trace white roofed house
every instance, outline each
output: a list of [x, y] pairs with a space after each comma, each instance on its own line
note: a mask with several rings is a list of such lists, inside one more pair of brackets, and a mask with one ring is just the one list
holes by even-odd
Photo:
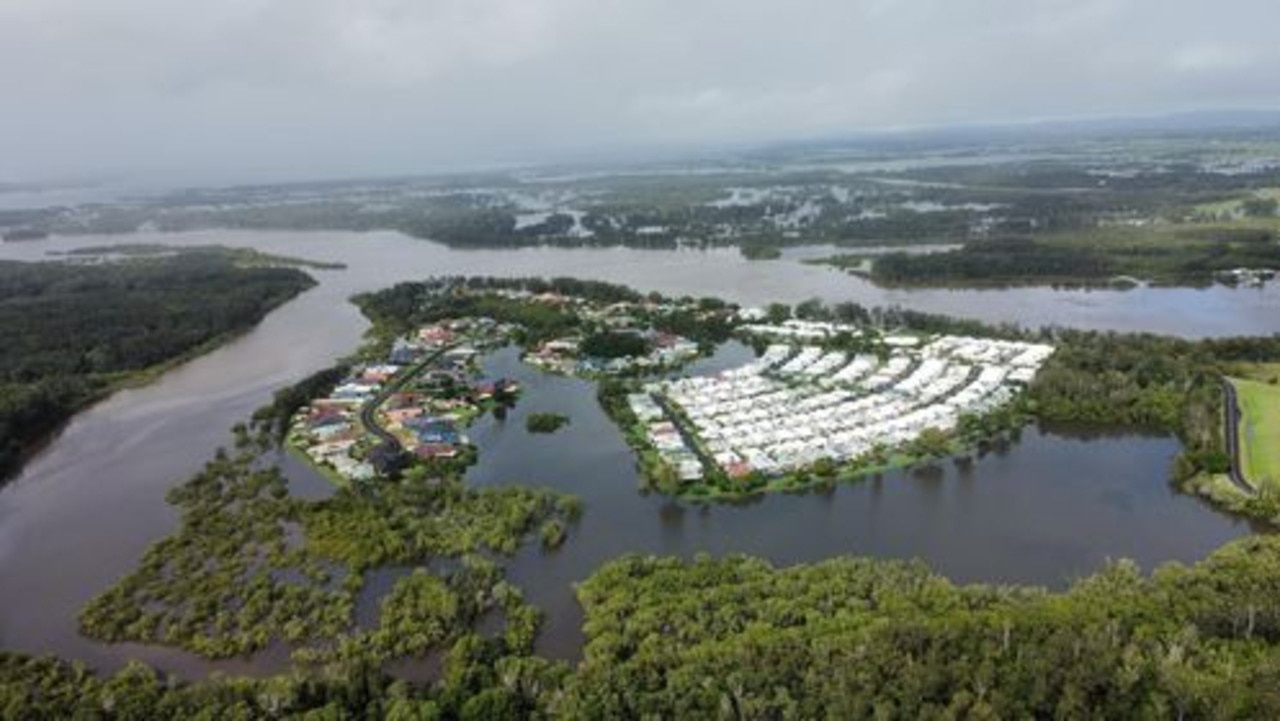
[[[704, 460], [724, 468], [746, 466], [766, 474], [807, 467], [823, 457], [846, 461], [861, 457], [877, 446], [892, 447], [911, 441], [927, 428], [953, 430], [962, 412], [985, 412], [1013, 399], [1017, 384], [1028, 383], [1053, 350], [1051, 346], [941, 335], [926, 342], [912, 334], [889, 337], [890, 353], [885, 361], [869, 354], [855, 356], [815, 344], [799, 346], [771, 344], [760, 357], [737, 368], [713, 375], [662, 382], [657, 392], [681, 409], [690, 426], [678, 429], [668, 423], [649, 426], [653, 441], [667, 455], [690, 453], [682, 431], [694, 435], [712, 455]], [[794, 322], [770, 328], [785, 333], [816, 335], [818, 344], [830, 333], [843, 332], [833, 324]], [[629, 400], [638, 416], [657, 404], [642, 395]]]
[[627, 400], [630, 408], [639, 421], [646, 422], [656, 420], [662, 418], [664, 414], [662, 410], [649, 394], [645, 393], [629, 394]]

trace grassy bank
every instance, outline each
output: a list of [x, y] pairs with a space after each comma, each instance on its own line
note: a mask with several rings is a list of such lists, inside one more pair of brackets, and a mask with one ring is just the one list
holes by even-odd
[[1275, 486], [1280, 483], [1280, 385], [1238, 378], [1231, 381], [1236, 389], [1242, 415], [1240, 433], [1242, 472], [1256, 486]]

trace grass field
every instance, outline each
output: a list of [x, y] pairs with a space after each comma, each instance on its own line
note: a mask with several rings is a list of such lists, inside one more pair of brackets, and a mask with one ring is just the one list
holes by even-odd
[[1244, 475], [1256, 485], [1280, 485], [1280, 386], [1263, 381], [1236, 378], [1232, 381], [1236, 388], [1242, 414], [1240, 433], [1242, 463]]
[[1211, 215], [1238, 214], [1244, 201], [1247, 197], [1270, 198], [1280, 200], [1280, 188], [1263, 188], [1243, 197], [1211, 203], [1205, 203], [1194, 206], [1194, 210]]

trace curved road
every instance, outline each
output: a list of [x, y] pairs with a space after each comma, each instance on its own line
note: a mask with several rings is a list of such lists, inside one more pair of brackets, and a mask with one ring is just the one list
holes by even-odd
[[441, 355], [461, 344], [457, 343], [442, 347], [408, 369], [398, 374], [380, 391], [361, 408], [360, 416], [361, 422], [366, 430], [376, 436], [385, 444], [389, 444], [399, 450], [401, 445], [398, 439], [377, 422], [376, 411], [392, 395], [397, 392], [409, 381], [435, 362]]
[[1241, 417], [1235, 388], [1226, 377], [1220, 375], [1219, 379], [1223, 387], [1225, 398], [1224, 408], [1227, 449], [1230, 461], [1229, 478], [1241, 490], [1251, 495], [1256, 494], [1257, 490], [1244, 476], [1241, 469], [1239, 434], [1239, 422]]

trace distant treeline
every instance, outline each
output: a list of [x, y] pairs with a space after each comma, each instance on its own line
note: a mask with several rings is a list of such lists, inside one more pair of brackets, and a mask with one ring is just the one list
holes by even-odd
[[[1216, 173], [1189, 163], [1160, 161], [1159, 167], [1130, 167], [1115, 173], [1098, 172], [1091, 155], [1072, 159], [916, 167], [896, 172], [849, 173], [834, 168], [690, 175], [675, 173], [643, 177], [607, 176], [551, 186], [500, 176], [460, 178], [444, 183], [422, 183], [390, 181], [368, 185], [302, 184], [180, 192], [144, 203], [0, 212], [0, 229], [67, 234], [125, 234], [146, 227], [168, 232], [211, 229], [394, 231], [460, 248], [511, 248], [544, 245], [672, 249], [680, 247], [741, 247], [754, 257], [768, 257], [782, 246], [830, 243], [851, 247], [959, 243], [1009, 235], [1047, 236], [1058, 233], [1088, 231], [1127, 221], [1201, 222], [1218, 219], [1211, 203], [1239, 202], [1227, 215], [1275, 219], [1275, 199], [1250, 196], [1277, 183], [1275, 171]], [[521, 197], [548, 193], [564, 199], [545, 212], [532, 213]]]
[[270, 310], [314, 283], [301, 271], [282, 268], [237, 268], [228, 258], [215, 254], [187, 254], [163, 259], [87, 266], [56, 263], [0, 263], [0, 390], [0, 478], [16, 472], [26, 451], [80, 408], [143, 371], [183, 356], [255, 324]]
[[[495, 297], [484, 291], [511, 290], [524, 291], [537, 295], [550, 294], [579, 298], [602, 304], [654, 302], [661, 303], [673, 300], [656, 293], [643, 294], [628, 287], [604, 282], [563, 277], [551, 278], [439, 277], [424, 281], [401, 283], [387, 289], [357, 296], [355, 302], [377, 327], [396, 333], [406, 332], [416, 325], [452, 318], [486, 317], [523, 326], [521, 341], [527, 344], [542, 340], [594, 330], [585, 328], [578, 314], [557, 304]], [[684, 336], [701, 343], [720, 342], [729, 338], [732, 330], [725, 317], [730, 305], [716, 298], [681, 298], [679, 308], [645, 318], [656, 329]], [[639, 351], [631, 340], [627, 354]], [[454, 289], [472, 291], [468, 293], [452, 293]]]
[[1100, 280], [1115, 274], [1115, 267], [1107, 259], [1088, 249], [1056, 246], [1023, 238], [1001, 238], [971, 242], [959, 249], [945, 252], [915, 254], [891, 253], [878, 256], [873, 262], [873, 277], [893, 284], [934, 283], [942, 281], [974, 282], [998, 282], [1052, 279], [1077, 280]]
[[[1143, 237], [1131, 229], [1045, 237], [1041, 239], [1005, 237], [971, 241], [957, 249], [934, 253], [889, 253], [875, 257], [871, 269], [871, 278], [888, 284], [923, 285], [1010, 283], [1101, 283], [1121, 275], [1161, 282], [1206, 282], [1217, 272], [1243, 267], [1273, 269], [1280, 265], [1280, 246], [1273, 231], [1265, 228], [1204, 226], [1155, 231]], [[844, 265], [838, 256], [828, 261], [835, 265]]]

